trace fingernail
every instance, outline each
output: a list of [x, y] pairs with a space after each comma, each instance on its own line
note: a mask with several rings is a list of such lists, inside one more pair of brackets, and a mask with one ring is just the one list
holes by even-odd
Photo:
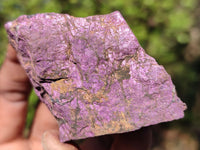
[[58, 134], [56, 132], [58, 131], [47, 131], [45, 132], [44, 133], [42, 138], [42, 142], [43, 148], [45, 150], [52, 150], [56, 148], [56, 147], [60, 145], [59, 139], [58, 138]]
[[42, 145], [44, 150], [48, 150], [50, 148], [48, 148], [50, 141], [49, 143], [50, 139], [48, 139], [52, 137], [48, 137], [52, 135], [49, 135], [49, 132], [45, 132], [43, 135], [42, 140]]
[[56, 131], [46, 131], [43, 135], [42, 141], [43, 149], [46, 150], [78, 150], [75, 147], [69, 144], [64, 144], [59, 141], [58, 132]]

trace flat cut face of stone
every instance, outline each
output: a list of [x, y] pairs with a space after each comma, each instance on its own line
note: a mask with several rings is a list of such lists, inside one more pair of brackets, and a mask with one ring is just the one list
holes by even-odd
[[20, 61], [32, 83], [36, 93], [47, 106], [59, 123], [60, 139], [62, 142], [107, 134], [128, 132], [133, 131], [146, 126], [157, 124], [163, 122], [175, 120], [183, 117], [186, 106], [177, 96], [175, 89], [170, 77], [162, 66], [158, 65], [155, 59], [146, 54], [120, 13], [117, 11], [110, 14], [91, 16], [84, 18], [79, 18], [64, 14], [48, 13], [29, 16], [24, 15], [12, 22], [8, 22], [5, 26], [8, 34], [11, 45], [16, 49]]

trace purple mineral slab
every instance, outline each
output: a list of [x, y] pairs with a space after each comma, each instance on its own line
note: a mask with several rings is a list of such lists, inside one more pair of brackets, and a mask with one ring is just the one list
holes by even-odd
[[10, 43], [16, 50], [20, 61], [32, 83], [38, 96], [48, 107], [59, 123], [60, 139], [62, 142], [74, 139], [79, 139], [107, 134], [120, 133], [137, 130], [142, 127], [182, 118], [186, 109], [186, 105], [177, 97], [175, 89], [170, 77], [162, 66], [158, 65], [155, 59], [146, 54], [122, 16], [118, 11], [107, 15], [90, 16], [85, 18], [79, 18], [64, 14], [48, 13], [29, 16], [24, 15], [12, 22], [8, 22], [5, 27], [9, 36]]

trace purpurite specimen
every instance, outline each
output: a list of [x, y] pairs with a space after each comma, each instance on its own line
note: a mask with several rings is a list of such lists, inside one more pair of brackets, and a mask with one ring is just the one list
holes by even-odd
[[155, 59], [146, 54], [129, 27], [119, 12], [115, 12], [105, 15], [90, 16], [85, 18], [78, 18], [65, 14], [47, 13], [28, 16], [24, 15], [12, 22], [8, 22], [5, 26], [8, 34], [11, 45], [15, 48], [18, 53], [18, 57], [35, 89], [35, 91], [40, 98], [48, 107], [59, 123], [60, 139], [62, 142], [74, 139], [78, 139], [113, 133], [120, 133], [137, 130], [142, 127], [181, 118], [184, 116], [184, 112], [186, 105], [180, 101], [176, 94], [175, 88], [170, 77], [167, 73], [164, 68], [156, 63]]

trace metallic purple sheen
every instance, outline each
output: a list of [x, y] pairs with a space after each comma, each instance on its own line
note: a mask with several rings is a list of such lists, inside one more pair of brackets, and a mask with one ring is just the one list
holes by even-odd
[[146, 54], [119, 11], [110, 14], [91, 16], [84, 18], [78, 18], [65, 14], [47, 13], [28, 16], [24, 15], [12, 22], [8, 22], [5, 26], [8, 34], [11, 45], [15, 48], [18, 53], [18, 57], [33, 85], [38, 96], [48, 107], [59, 123], [60, 139], [63, 142], [70, 140], [80, 139], [108, 134], [133, 131], [143, 127], [163, 122], [175, 120], [183, 117], [186, 106], [177, 96], [175, 89], [170, 77], [162, 66], [158, 65], [155, 59]]

